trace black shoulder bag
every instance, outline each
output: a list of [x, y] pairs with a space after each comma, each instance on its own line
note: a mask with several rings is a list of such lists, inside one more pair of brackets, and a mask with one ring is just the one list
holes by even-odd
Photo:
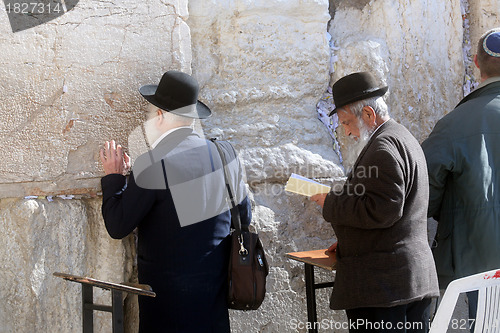
[[210, 139], [216, 146], [223, 162], [223, 168], [226, 186], [231, 202], [231, 217], [233, 230], [229, 236], [231, 244], [230, 256], [228, 270], [228, 306], [230, 309], [243, 310], [255, 310], [259, 308], [265, 298], [266, 288], [266, 279], [269, 269], [262, 244], [257, 233], [250, 232], [247, 225], [242, 226], [239, 211], [234, 198], [226, 168], [226, 159], [223, 151], [215, 139]]

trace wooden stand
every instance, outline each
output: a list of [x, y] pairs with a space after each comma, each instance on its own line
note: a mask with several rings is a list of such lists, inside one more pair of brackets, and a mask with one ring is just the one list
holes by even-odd
[[[97, 311], [112, 312], [112, 333], [124, 333], [123, 310], [123, 292], [128, 293], [151, 297], [155, 297], [156, 295], [148, 285], [133, 284], [118, 284], [69, 274], [56, 272], [53, 275], [64, 279], [82, 284], [82, 307], [83, 333], [93, 333], [93, 310]], [[112, 296], [112, 305], [108, 306], [96, 304], [93, 303], [93, 287], [97, 287], [108, 290], [111, 290]]]
[[319, 249], [321, 250], [316, 250], [300, 252], [287, 253], [286, 256], [291, 259], [305, 263], [305, 275], [306, 293], [307, 309], [308, 321], [310, 324], [309, 332], [317, 333], [316, 324], [317, 320], [316, 301], [316, 297], [315, 290], [334, 286], [334, 282], [316, 283], [314, 281], [314, 266], [331, 271], [335, 269], [336, 260], [335, 253], [331, 252], [326, 249]]

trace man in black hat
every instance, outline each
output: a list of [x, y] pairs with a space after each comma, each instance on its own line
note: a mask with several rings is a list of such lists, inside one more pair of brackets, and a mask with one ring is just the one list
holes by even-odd
[[329, 248], [336, 253], [337, 261], [335, 282], [330, 304], [330, 309], [345, 309], [349, 320], [349, 332], [428, 332], [431, 298], [439, 295], [436, 272], [427, 237], [427, 220], [428, 188], [425, 158], [419, 144], [406, 128], [390, 119], [387, 106], [382, 97], [388, 91], [386, 86], [381, 87], [370, 73], [362, 72], [343, 77], [333, 85], [333, 94], [336, 108], [330, 115], [336, 112], [346, 134], [366, 142], [353, 167], [342, 190], [314, 196], [310, 198], [323, 207], [323, 217], [332, 224], [338, 241]]
[[[193, 131], [191, 124], [195, 118], [207, 118], [211, 113], [208, 107], [198, 101], [198, 85], [195, 79], [183, 72], [169, 71], [164, 74], [159, 84], [140, 87], [141, 95], [151, 103], [144, 128], [145, 141], [151, 149], [136, 159], [132, 172], [128, 180], [125, 176], [130, 165], [130, 159], [114, 141], [106, 143], [100, 154], [106, 176], [101, 179], [103, 198], [102, 212], [107, 230], [111, 237], [118, 239], [125, 237], [137, 227], [138, 235], [138, 264], [139, 282], [150, 285], [156, 293], [156, 298], [140, 297], [140, 332], [230, 332], [227, 304], [227, 269], [230, 243], [225, 239], [229, 235], [231, 216], [228, 204], [221, 158], [214, 143], [201, 137]], [[242, 224], [249, 225], [251, 218], [251, 207], [245, 192], [242, 171], [235, 152], [228, 142], [220, 142], [226, 159], [230, 180], [237, 200]]]
[[[434, 217], [438, 222], [438, 227], [433, 252], [435, 258], [440, 286], [443, 290], [454, 279], [494, 269], [500, 268], [500, 196], [498, 192], [500, 185], [500, 99], [500, 27], [488, 31], [482, 35], [477, 46], [477, 54], [474, 58], [476, 66], [480, 69], [481, 84], [458, 104], [454, 110], [438, 121], [428, 138], [422, 144], [428, 165], [430, 189], [429, 217]], [[470, 319], [475, 318], [477, 303], [477, 293], [468, 293]]]

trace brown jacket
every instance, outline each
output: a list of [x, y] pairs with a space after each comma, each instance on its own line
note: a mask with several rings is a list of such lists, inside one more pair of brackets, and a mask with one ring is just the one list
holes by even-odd
[[387, 307], [409, 303], [427, 297], [439, 296], [436, 271], [427, 236], [428, 178], [425, 157], [419, 144], [406, 128], [392, 120], [387, 120], [373, 135], [360, 154], [342, 190], [329, 192], [325, 201], [323, 212], [324, 218], [332, 224], [338, 241], [337, 256], [337, 272], [330, 304], [331, 309], [349, 309], [363, 307]]

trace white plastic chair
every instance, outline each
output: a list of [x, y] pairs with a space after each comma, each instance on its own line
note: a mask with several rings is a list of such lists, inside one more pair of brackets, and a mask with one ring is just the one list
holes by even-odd
[[[435, 316], [431, 325], [430, 333], [442, 333], [446, 332], [450, 324], [451, 318], [454, 311], [459, 294], [472, 291], [478, 291], [478, 305], [474, 333], [500, 333], [500, 269], [473, 275], [458, 279], [451, 282], [445, 291]], [[455, 326], [462, 326], [463, 323], [457, 322]], [[451, 327], [456, 329], [460, 327]]]

